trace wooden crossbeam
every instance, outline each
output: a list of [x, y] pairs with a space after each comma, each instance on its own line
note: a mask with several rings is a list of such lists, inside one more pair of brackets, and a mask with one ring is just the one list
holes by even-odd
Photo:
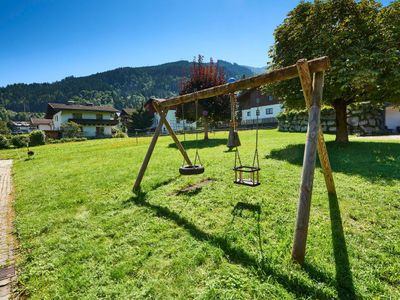
[[[274, 70], [270, 72], [236, 81], [232, 83], [229, 83], [213, 87], [192, 93], [165, 99], [154, 99], [161, 108], [169, 108], [180, 104], [189, 103], [197, 100], [210, 98], [235, 92], [235, 91], [258, 87], [266, 84], [295, 78], [299, 76], [298, 70], [296, 65]], [[308, 61], [309, 70], [313, 73], [326, 71], [330, 65], [329, 58], [325, 56]]]

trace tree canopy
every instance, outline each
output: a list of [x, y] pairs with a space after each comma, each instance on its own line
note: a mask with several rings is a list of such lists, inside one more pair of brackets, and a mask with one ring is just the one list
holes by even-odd
[[[198, 115], [196, 115], [196, 103], [189, 103], [182, 106], [182, 105], [177, 108], [177, 118], [184, 118], [190, 121], [202, 121], [205, 131], [205, 139], [208, 139], [208, 123], [229, 120], [230, 114], [229, 97], [224, 95], [207, 99], [199, 100], [198, 103]], [[205, 89], [226, 83], [224, 72], [217, 64], [215, 64], [211, 58], [209, 63], [205, 64], [203, 61], [205, 57], [198, 55], [197, 60], [194, 58], [190, 74], [190, 78], [183, 80], [180, 95], [186, 94]]]
[[[351, 0], [328, 0], [311, 2], [301, 1], [288, 15], [284, 22], [275, 29], [275, 43], [269, 52], [272, 59], [270, 66], [272, 69], [294, 64], [300, 58], [312, 58], [327, 55], [331, 61], [331, 69], [326, 73], [324, 92], [324, 103], [334, 106], [336, 113], [337, 133], [336, 140], [342, 142], [348, 141], [346, 111], [347, 105], [354, 102], [363, 101], [383, 102], [388, 101], [400, 101], [400, 76], [399, 23], [400, 13], [398, 0], [384, 8], [379, 2], [372, 0], [355, 1]], [[283, 101], [286, 108], [303, 108], [305, 104], [302, 95], [300, 83], [298, 79], [267, 86], [266, 89]]]
[[127, 125], [128, 129], [128, 133], [131, 135], [135, 134], [136, 129], [137, 130], [141, 130], [150, 128], [153, 122], [154, 114], [151, 112], [145, 109], [143, 103], [142, 104], [137, 110], [133, 111], [130, 117]]

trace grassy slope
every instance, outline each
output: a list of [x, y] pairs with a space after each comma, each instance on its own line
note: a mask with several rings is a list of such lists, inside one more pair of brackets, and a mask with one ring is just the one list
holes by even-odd
[[[145, 195], [133, 197], [131, 187], [149, 142], [148, 138], [140, 140], [137, 146], [134, 139], [102, 140], [36, 147], [34, 160], [25, 161], [24, 150], [1, 151], [1, 158], [13, 157], [18, 235], [21, 243], [20, 280], [31, 298], [70, 298], [91, 299], [99, 297], [140, 298], [198, 298], [202, 299], [294, 298], [370, 297], [385, 296], [400, 299], [400, 203], [400, 144], [393, 142], [355, 142], [343, 148], [328, 142], [339, 199], [328, 198], [320, 168], [316, 171], [306, 262], [303, 269], [289, 262], [304, 144], [304, 134], [286, 134], [273, 131], [261, 131], [261, 151], [262, 185], [254, 189], [232, 184], [233, 153], [225, 153], [225, 133], [218, 133], [200, 153], [207, 172], [194, 177], [179, 177], [177, 169], [182, 160], [169, 137], [160, 138], [143, 183]], [[254, 143], [254, 132], [242, 132], [241, 160], [251, 160]], [[187, 194], [173, 195], [182, 187], [209, 177], [217, 180], [198, 191]], [[261, 206], [261, 215], [244, 208], [242, 214], [233, 215], [232, 210], [239, 201]]]

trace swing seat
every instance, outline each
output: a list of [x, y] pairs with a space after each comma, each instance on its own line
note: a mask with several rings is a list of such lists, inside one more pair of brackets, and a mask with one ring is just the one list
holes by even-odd
[[182, 175], [196, 175], [204, 173], [204, 167], [200, 164], [201, 165], [196, 165], [196, 164], [194, 165], [185, 165], [179, 168], [179, 173]]
[[[235, 178], [234, 183], [236, 184], [254, 187], [260, 185], [259, 178], [259, 171], [262, 170], [258, 167], [252, 166], [239, 166], [232, 168], [235, 172]], [[243, 174], [249, 175], [249, 177], [248, 178], [244, 178]]]

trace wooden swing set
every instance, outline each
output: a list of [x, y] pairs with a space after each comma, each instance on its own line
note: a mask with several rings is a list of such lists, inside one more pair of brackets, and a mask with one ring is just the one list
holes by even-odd
[[[184, 167], [189, 169], [194, 165], [167, 120], [166, 115], [169, 109], [183, 104], [227, 94], [232, 95], [235, 91], [259, 87], [263, 85], [299, 77], [306, 105], [309, 112], [308, 124], [298, 204], [292, 251], [292, 258], [301, 265], [304, 261], [308, 229], [315, 167], [316, 157], [318, 151], [328, 193], [336, 194], [335, 186], [322, 129], [320, 125], [320, 114], [324, 80], [324, 73], [330, 66], [328, 57], [321, 57], [308, 61], [304, 59], [298, 60], [296, 64], [256, 76], [202, 90], [196, 92], [167, 99], [153, 99], [152, 104], [153, 108], [160, 115], [160, 121], [156, 129], [134, 184], [133, 191], [140, 191], [140, 185], [159, 136], [163, 125], [165, 126], [183, 157], [186, 164]], [[240, 168], [241, 162], [239, 166], [235, 166], [235, 180], [238, 180], [237, 172], [244, 171], [250, 171], [245, 168]], [[259, 166], [255, 168], [257, 179], [253, 179], [253, 183], [259, 183], [258, 176]]]

